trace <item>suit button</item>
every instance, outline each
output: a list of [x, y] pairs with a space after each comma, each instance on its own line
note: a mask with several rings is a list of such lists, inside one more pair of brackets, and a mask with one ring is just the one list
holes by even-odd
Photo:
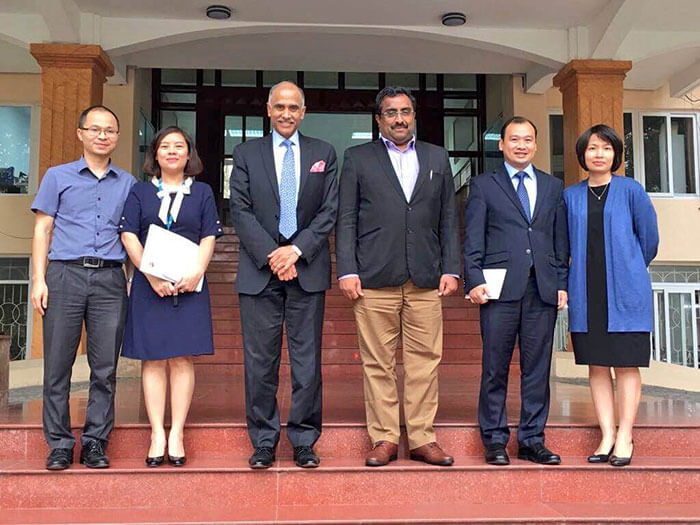
[[407, 209], [408, 211], [412, 211], [412, 207], [408, 207]]
[[528, 231], [531, 232], [532, 232], [532, 228], [530, 227], [528, 227]]
[[412, 234], [413, 232], [413, 230], [411, 229], [409, 229], [407, 230], [408, 234]]
[[526, 249], [526, 254], [529, 254], [527, 255], [531, 254], [531, 249], [527, 248], [529, 249]]

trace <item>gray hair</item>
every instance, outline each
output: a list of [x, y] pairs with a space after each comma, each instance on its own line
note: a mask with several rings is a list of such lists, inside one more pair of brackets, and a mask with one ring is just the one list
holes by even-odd
[[269, 91], [268, 100], [267, 99], [268, 105], [271, 101], [271, 98], [274, 91], [281, 86], [285, 84], [289, 84], [298, 90], [301, 96], [302, 102], [302, 107], [305, 106], [305, 96], [303, 91], [295, 82], [287, 80], [282, 81], [277, 83], [272, 86]]

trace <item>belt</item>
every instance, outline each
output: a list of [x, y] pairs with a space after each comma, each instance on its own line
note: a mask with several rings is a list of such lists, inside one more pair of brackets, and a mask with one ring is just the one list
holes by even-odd
[[121, 261], [111, 260], [107, 260], [95, 257], [84, 257], [77, 259], [73, 260], [69, 260], [55, 261], [58, 262], [62, 262], [67, 264], [71, 264], [93, 269], [100, 268], [121, 267], [123, 263]]

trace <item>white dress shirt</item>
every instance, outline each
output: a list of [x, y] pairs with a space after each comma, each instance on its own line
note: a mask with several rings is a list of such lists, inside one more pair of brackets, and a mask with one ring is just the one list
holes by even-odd
[[517, 194], [517, 188], [520, 180], [517, 174], [520, 171], [524, 171], [527, 175], [524, 179], [524, 183], [528, 196], [530, 207], [530, 217], [533, 217], [536, 202], [537, 192], [536, 174], [531, 163], [523, 170], [518, 170], [506, 162], [504, 162], [507, 171], [509, 175], [514, 188]]

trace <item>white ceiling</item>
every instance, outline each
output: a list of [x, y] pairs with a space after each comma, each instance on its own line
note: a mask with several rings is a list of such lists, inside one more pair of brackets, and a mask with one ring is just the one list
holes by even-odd
[[[551, 85], [550, 76], [573, 58], [610, 58], [634, 62], [625, 85], [633, 89], [655, 89], [667, 82], [684, 89], [700, 79], [700, 0], [409, 0], [382, 2], [372, 0], [119, 0], [0, 0], [0, 72], [37, 72], [37, 66], [27, 51], [31, 42], [75, 42], [101, 45], [114, 61], [122, 78], [126, 67], [171, 67], [394, 71], [514, 73], [527, 75], [526, 86], [541, 91]], [[225, 3], [235, 11], [230, 21], [210, 21], [203, 15], [207, 4]], [[447, 29], [440, 24], [440, 15], [453, 10], [467, 14], [467, 26]]]

